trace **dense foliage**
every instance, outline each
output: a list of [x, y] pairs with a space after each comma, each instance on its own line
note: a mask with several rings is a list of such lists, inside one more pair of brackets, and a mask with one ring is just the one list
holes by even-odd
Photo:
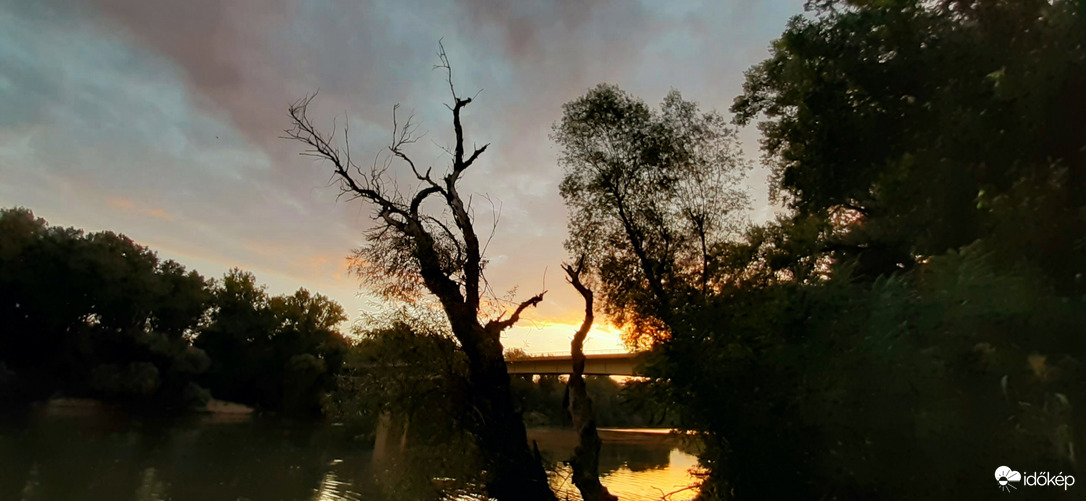
[[1073, 462], [1079, 439], [1073, 432], [1083, 424], [1071, 405], [1086, 397], [1081, 381], [1079, 334], [1086, 328], [1085, 300], [1056, 296], [1034, 275], [996, 270], [975, 246], [933, 257], [923, 269], [867, 281], [857, 280], [844, 266], [833, 269], [833, 279], [809, 285], [779, 280], [763, 286], [736, 288], [713, 298], [709, 306], [673, 323], [673, 337], [646, 372], [670, 383], [657, 386], [658, 396], [675, 408], [684, 427], [705, 432], [711, 448], [703, 458], [714, 472], [705, 495], [746, 497], [765, 492], [825, 498], [962, 498], [991, 487], [986, 463], [1006, 459], [1033, 470], [1077, 471]]
[[210, 298], [203, 278], [172, 261], [160, 262], [153, 252], [120, 235], [108, 232], [89, 234], [70, 228], [51, 227], [25, 209], [13, 209], [0, 212], [0, 365], [0, 393], [5, 398], [22, 400], [39, 398], [61, 391], [126, 400], [151, 400], [174, 406], [201, 399], [206, 392], [195, 383], [195, 377], [207, 368], [209, 361], [205, 353], [190, 344]]
[[291, 296], [268, 297], [252, 276], [234, 269], [221, 282], [209, 281], [171, 260], [161, 261], [152, 251], [112, 232], [88, 233], [71, 228], [53, 227], [23, 208], [0, 211], [0, 399], [26, 402], [56, 395], [83, 396], [157, 408], [184, 408], [205, 403], [212, 396], [246, 403], [267, 410], [307, 413], [319, 412], [320, 398], [332, 388], [346, 342], [335, 329], [345, 318], [341, 307], [323, 296], [300, 290]]
[[1080, 209], [1086, 202], [1086, 161], [1082, 149], [1086, 118], [1086, 34], [1082, 1], [939, 1], [896, 0], [883, 2], [817, 2], [813, 16], [794, 18], [772, 49], [772, 57], [748, 71], [745, 90], [732, 107], [743, 125], [762, 117], [763, 149], [776, 174], [773, 186], [801, 216], [844, 212], [863, 220], [833, 242], [835, 252], [861, 263], [861, 271], [870, 276], [911, 268], [921, 259], [983, 239], [1003, 267], [1024, 259], [1043, 272], [1060, 293], [1086, 293], [1086, 282], [1077, 266], [1086, 258], [1085, 229]]
[[234, 269], [212, 288], [212, 304], [208, 324], [201, 329], [193, 345], [209, 354], [211, 361], [209, 369], [201, 378], [218, 398], [245, 403], [260, 408], [286, 410], [294, 413], [319, 414], [323, 397], [335, 388], [335, 377], [343, 363], [348, 342], [336, 331], [336, 326], [347, 319], [342, 307], [324, 296], [301, 289], [292, 295], [271, 297], [257, 284], [254, 275]]
[[[679, 271], [666, 278], [682, 287], [659, 287], [654, 303], [674, 305], [655, 314], [668, 336], [659, 336], [646, 371], [653, 379], [648, 392], [673, 409], [683, 428], [701, 432], [707, 447], [700, 459], [710, 469], [701, 493], [704, 498], [961, 499], [996, 489], [990, 471], [1007, 462], [1024, 471], [1080, 472], [1075, 455], [1083, 446], [1082, 334], [1086, 325], [1086, 28], [1081, 1], [812, 2], [809, 15], [793, 19], [766, 61], [752, 68], [733, 108], [740, 125], [762, 120], [763, 148], [774, 169], [773, 188], [792, 213], [716, 248], [713, 287], [675, 299], [680, 290], [697, 291]], [[699, 269], [663, 254], [617, 281], [601, 269], [597, 277], [608, 287], [653, 290], [652, 269]], [[606, 212], [573, 201], [572, 221]], [[683, 200], [673, 195], [656, 203], [681, 207]], [[566, 178], [582, 177], [583, 165]], [[639, 235], [627, 231], [627, 246]], [[1045, 496], [1036, 490], [1019, 495]]]

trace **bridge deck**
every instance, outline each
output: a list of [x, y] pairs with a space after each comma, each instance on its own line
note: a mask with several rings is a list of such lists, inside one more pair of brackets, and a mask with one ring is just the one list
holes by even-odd
[[[562, 375], [572, 373], [572, 356], [568, 354], [544, 354], [516, 360], [507, 360], [507, 367], [510, 374]], [[640, 354], [634, 353], [608, 353], [606, 354], [587, 354], [584, 375], [590, 375], [635, 376]]]

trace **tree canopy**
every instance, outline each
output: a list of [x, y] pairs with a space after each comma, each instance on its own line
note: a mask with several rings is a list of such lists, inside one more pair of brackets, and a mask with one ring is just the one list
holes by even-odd
[[[1078, 471], [1075, 450], [1082, 450], [1082, 400], [1080, 335], [1086, 325], [1084, 200], [1086, 59], [1081, 1], [891, 1], [879, 2], [811, 1], [809, 14], [794, 18], [773, 46], [770, 58], [752, 68], [732, 109], [740, 126], [759, 122], [763, 151], [774, 172], [770, 187], [792, 212], [720, 243], [710, 269], [707, 287], [692, 287], [680, 270], [677, 242], [697, 242], [697, 232], [661, 218], [623, 216], [631, 197], [616, 189], [667, 156], [658, 153], [672, 136], [649, 127], [570, 126], [557, 136], [567, 173], [562, 189], [571, 211], [571, 246], [596, 254], [605, 312], [623, 323], [630, 304], [670, 334], [658, 342], [642, 371], [651, 378], [638, 391], [669, 408], [680, 428], [698, 432], [706, 445], [699, 458], [707, 470], [701, 498], [959, 499], [990, 487], [991, 477], [973, 474], [973, 466], [999, 456], [1063, 471]], [[587, 108], [584, 97], [566, 105], [567, 117], [592, 117], [575, 123], [650, 123], [646, 108], [621, 104], [636, 100], [604, 89], [591, 92], [602, 108]], [[644, 177], [652, 216], [684, 202], [666, 176]], [[608, 219], [595, 234], [582, 222]], [[617, 254], [625, 272], [608, 275]]]
[[1086, 161], [1080, 147], [1086, 128], [1086, 35], [1081, 1], [974, 2], [897, 0], [886, 2], [812, 2], [813, 15], [794, 18], [772, 47], [770, 58], [748, 70], [744, 90], [732, 106], [739, 124], [759, 122], [766, 158], [775, 171], [771, 187], [802, 215], [846, 211], [863, 220], [832, 244], [838, 254], [849, 253], [875, 274], [915, 266], [918, 257], [938, 253], [990, 236], [999, 243], [991, 248], [1013, 260], [1028, 258], [1064, 290], [1086, 291], [1086, 282], [1073, 274], [1073, 263], [1082, 262], [1086, 229], [1080, 209], [1086, 202]]
[[659, 327], [650, 321], [681, 303], [680, 298], [691, 291], [707, 291], [717, 286], [713, 279], [721, 246], [741, 228], [741, 212], [749, 202], [738, 184], [749, 167], [742, 158], [735, 132], [717, 112], [701, 112], [695, 103], [684, 100], [678, 91], [669, 92], [657, 111], [614, 85], [601, 84], [563, 107], [563, 119], [554, 125], [553, 140], [562, 148], [559, 160], [565, 174], [559, 190], [571, 210], [567, 248], [573, 256], [586, 256], [596, 272], [604, 310], [614, 321], [651, 338]]
[[155, 252], [113, 232], [86, 233], [76, 229], [51, 226], [25, 209], [4, 209], [0, 217], [0, 399], [22, 401], [41, 399], [57, 394], [94, 397], [157, 409], [181, 410], [204, 404], [210, 396], [250, 404], [264, 410], [306, 414], [319, 414], [324, 396], [332, 390], [347, 342], [337, 330], [346, 317], [341, 306], [326, 297], [301, 289], [292, 295], [270, 297], [251, 274], [234, 269], [219, 282], [209, 280], [171, 260], [160, 260]]
[[209, 313], [208, 324], [202, 329], [194, 344], [211, 356], [212, 364], [203, 379], [219, 398], [271, 409], [280, 409], [302, 414], [320, 414], [322, 406], [322, 396], [335, 389], [335, 377], [342, 365], [348, 343], [337, 329], [347, 318], [342, 307], [324, 296], [301, 289], [291, 295], [269, 296], [252, 274], [233, 269], [212, 290], [214, 308]]
[[4, 385], [7, 398], [26, 399], [41, 398], [61, 389], [122, 399], [153, 400], [166, 405], [179, 405], [198, 398], [203, 393], [193, 379], [208, 366], [206, 354], [192, 347], [189, 341], [199, 328], [209, 298], [203, 277], [172, 261], [160, 261], [153, 252], [112, 231], [89, 234], [70, 228], [52, 227], [25, 208], [0, 210], [0, 352], [0, 367], [9, 384]]

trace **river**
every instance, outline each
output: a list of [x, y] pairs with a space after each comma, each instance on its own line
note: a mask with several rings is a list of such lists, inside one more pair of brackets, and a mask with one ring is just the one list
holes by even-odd
[[[230, 501], [299, 500], [326, 501], [419, 499], [410, 486], [394, 483], [387, 465], [375, 460], [371, 448], [350, 440], [344, 428], [331, 424], [317, 425], [241, 415], [204, 415], [166, 421], [134, 417], [119, 411], [58, 406], [41, 406], [0, 416], [0, 500], [47, 501], [64, 500], [109, 501], [226, 500]], [[604, 443], [600, 458], [604, 484], [623, 500], [631, 500], [690, 499], [696, 491], [684, 488], [696, 482], [689, 472], [697, 462], [674, 438], [655, 430], [600, 430]], [[561, 460], [569, 457], [576, 439], [570, 430], [529, 429], [549, 467], [552, 483], [562, 499], [580, 499]], [[395, 478], [427, 478], [439, 485], [440, 478], [399, 476]]]

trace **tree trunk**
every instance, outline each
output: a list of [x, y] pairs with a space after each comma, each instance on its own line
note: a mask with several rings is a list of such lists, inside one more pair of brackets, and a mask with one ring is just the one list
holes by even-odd
[[469, 360], [469, 382], [472, 390], [475, 413], [468, 421], [482, 451], [486, 467], [485, 479], [488, 495], [499, 500], [552, 501], [557, 499], [550, 488], [546, 473], [539, 459], [529, 447], [525, 427], [520, 413], [516, 411], [510, 389], [510, 378], [507, 371], [501, 345], [496, 333], [491, 333], [479, 326], [476, 333], [481, 342], [471, 348], [465, 347]]
[[583, 343], [594, 320], [592, 292], [580, 282], [579, 277], [583, 262], [583, 257], [576, 268], [567, 265], [563, 265], [571, 283], [581, 294], [585, 301], [585, 316], [581, 326], [576, 333], [571, 344], [572, 371], [568, 385], [569, 397], [569, 404], [568, 408], [579, 442], [570, 461], [573, 472], [572, 482], [580, 491], [584, 501], [618, 501], [617, 497], [609, 493], [599, 480], [599, 456], [602, 443], [598, 435], [592, 401], [588, 395], [583, 375], [586, 357], [583, 352]]
[[[390, 238], [402, 238], [410, 244], [410, 256], [399, 256], [404, 263], [414, 262], [417, 269], [406, 263], [400, 271], [417, 272], [427, 290], [439, 300], [450, 322], [452, 331], [469, 361], [469, 382], [474, 407], [467, 421], [470, 430], [477, 438], [486, 466], [485, 480], [489, 496], [504, 501], [555, 501], [539, 458], [529, 449], [524, 424], [514, 407], [499, 334], [517, 322], [521, 313], [542, 301], [543, 293], [522, 302], [508, 319], [489, 320], [484, 327], [478, 318], [482, 277], [482, 249], [473, 225], [469, 199], [466, 204], [457, 188], [462, 175], [489, 146], [476, 147], [469, 155], [465, 150], [461, 112], [473, 99], [458, 97], [453, 85], [451, 67], [439, 41], [439, 67], [447, 70], [449, 88], [453, 99], [452, 111], [455, 136], [452, 167], [443, 178], [433, 179], [430, 169], [421, 172], [402, 148], [417, 141], [410, 119], [400, 127], [396, 121], [395, 106], [393, 116], [393, 140], [389, 148], [390, 156], [405, 162], [418, 181], [418, 188], [411, 194], [400, 193], [393, 178], [384, 176], [388, 165], [376, 166], [365, 174], [351, 161], [349, 147], [342, 150], [318, 131], [306, 113], [312, 95], [291, 105], [292, 128], [285, 135], [312, 148], [305, 153], [331, 162], [342, 192], [373, 204], [375, 219], [384, 226], [370, 235], [371, 243]], [[441, 216], [429, 216], [419, 211], [430, 196], [442, 199], [453, 224]], [[459, 262], [460, 270], [450, 270], [447, 263], [451, 260]], [[376, 272], [383, 274], [387, 271], [378, 267]]]
[[[592, 402], [587, 394], [583, 377], [579, 374], [571, 375], [569, 387], [569, 410], [579, 441], [570, 462], [573, 472], [572, 481], [581, 493], [584, 501], [617, 501], [617, 497], [609, 493], [606, 487], [602, 485], [599, 479], [599, 456], [602, 443], [598, 435]], [[583, 370], [583, 354], [581, 354], [581, 365]]]

